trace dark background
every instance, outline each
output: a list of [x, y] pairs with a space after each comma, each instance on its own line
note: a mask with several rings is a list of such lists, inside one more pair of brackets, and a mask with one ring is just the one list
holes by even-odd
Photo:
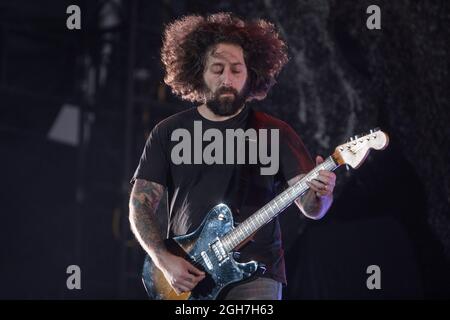
[[[289, 47], [290, 60], [267, 99], [254, 106], [286, 121], [300, 134], [312, 154], [328, 155], [351, 136], [378, 126], [390, 135], [390, 146], [384, 151], [371, 153], [365, 164], [355, 172], [339, 168], [334, 205], [326, 217], [319, 221], [306, 221], [290, 208], [282, 217], [289, 286], [284, 291], [285, 299], [441, 299], [450, 297], [449, 128], [449, 72], [450, 6], [448, 1], [325, 1], [216, 1], [163, 0], [159, 1], [59, 1], [1, 1], [0, 6], [0, 134], [1, 148], [0, 299], [146, 299], [140, 280], [143, 253], [129, 231], [127, 204], [130, 189], [129, 180], [136, 166], [148, 133], [157, 122], [171, 114], [191, 106], [173, 96], [164, 84], [159, 55], [163, 25], [185, 14], [231, 11], [245, 18], [265, 18], [276, 24]], [[62, 134], [70, 135], [70, 124], [74, 127], [72, 144], [57, 141], [49, 134], [70, 106], [79, 114], [67, 117]], [[81, 30], [68, 30], [66, 9], [72, 3], [81, 7]], [[381, 30], [368, 30], [366, 8], [374, 3], [381, 8]], [[366, 268], [377, 264], [381, 269], [381, 290], [368, 290]], [[68, 265], [78, 265], [81, 269], [81, 290], [67, 290]]]

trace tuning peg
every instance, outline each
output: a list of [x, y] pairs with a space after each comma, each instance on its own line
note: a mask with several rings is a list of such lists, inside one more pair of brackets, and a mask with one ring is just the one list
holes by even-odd
[[241, 253], [237, 251], [236, 251], [234, 252], [233, 253], [233, 259], [238, 260], [239, 260], [239, 259], [241, 255]]

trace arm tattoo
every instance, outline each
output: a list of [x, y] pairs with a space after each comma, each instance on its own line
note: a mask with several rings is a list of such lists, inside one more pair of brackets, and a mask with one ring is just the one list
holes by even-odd
[[137, 239], [141, 245], [146, 251], [153, 258], [166, 249], [165, 248], [159, 225], [158, 219], [155, 215], [160, 201], [164, 192], [164, 187], [159, 184], [141, 179], [137, 179], [134, 184], [129, 203], [130, 211], [130, 220], [131, 228]]

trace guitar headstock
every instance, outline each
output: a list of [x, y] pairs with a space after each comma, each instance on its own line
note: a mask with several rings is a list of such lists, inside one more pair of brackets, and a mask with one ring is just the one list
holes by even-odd
[[387, 134], [377, 128], [371, 131], [367, 134], [360, 136], [356, 136], [347, 143], [338, 146], [333, 154], [333, 157], [338, 164], [341, 165], [346, 164], [350, 166], [355, 169], [359, 167], [363, 162], [366, 158], [370, 150], [370, 149], [381, 150], [386, 148], [389, 142], [389, 138]]

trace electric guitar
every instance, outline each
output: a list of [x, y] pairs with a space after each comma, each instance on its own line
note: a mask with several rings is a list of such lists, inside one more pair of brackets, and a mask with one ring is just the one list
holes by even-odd
[[253, 261], [238, 263], [234, 258], [234, 250], [263, 226], [269, 222], [309, 189], [306, 183], [316, 178], [320, 170], [333, 171], [344, 164], [356, 169], [362, 164], [371, 149], [381, 150], [387, 147], [389, 139], [385, 133], [376, 129], [363, 136], [353, 138], [350, 142], [338, 146], [332, 155], [327, 158], [324, 162], [316, 167], [295, 184], [288, 188], [236, 227], [234, 227], [232, 212], [225, 204], [219, 204], [210, 210], [199, 227], [193, 233], [168, 239], [165, 242], [169, 251], [184, 258], [201, 270], [205, 271], [206, 277], [190, 292], [177, 294], [166, 280], [162, 272], [157, 268], [148, 255], [145, 259], [143, 268], [142, 279], [148, 295], [151, 299], [174, 300], [209, 300], [216, 299], [221, 291], [230, 284], [245, 280], [256, 274], [260, 266], [259, 262]]

